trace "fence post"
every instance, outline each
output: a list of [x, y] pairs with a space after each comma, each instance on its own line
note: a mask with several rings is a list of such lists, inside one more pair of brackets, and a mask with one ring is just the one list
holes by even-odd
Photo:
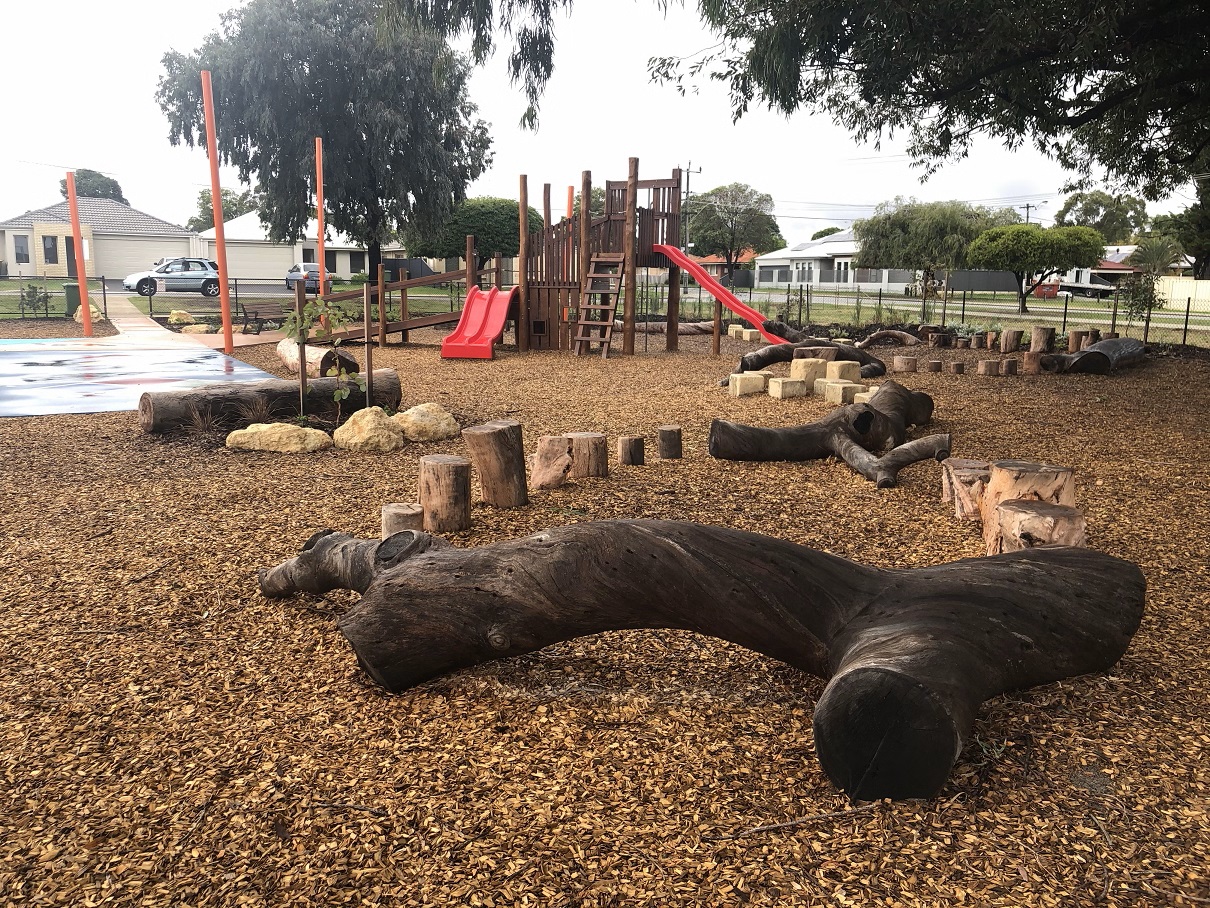
[[299, 416], [306, 416], [307, 377], [306, 362], [306, 329], [304, 325], [304, 308], [306, 304], [305, 275], [304, 279], [295, 282], [295, 329], [297, 333], [297, 338], [299, 362]]
[[1143, 342], [1145, 346], [1148, 342], [1149, 330], [1152, 310], [1149, 306], [1146, 311], [1145, 318]]
[[878, 288], [878, 293], [876, 309], [876, 317], [875, 321], [880, 325], [882, 322], [882, 299], [883, 291], [881, 287]]
[[235, 305], [238, 311], [239, 307], [239, 295], [238, 278], [233, 278], [234, 299]]
[[967, 298], [967, 292], [969, 291], [964, 290], [962, 299], [961, 308], [961, 317], [960, 322], [964, 325], [966, 324], [965, 313]]
[[108, 320], [107, 299], [107, 292], [105, 284], [105, 276], [101, 275], [101, 285], [103, 305], [103, 313]]
[[942, 298], [943, 304], [941, 318], [941, 327], [943, 330], [946, 326], [946, 323], [949, 291], [947, 287], [947, 292]]
[[806, 318], [808, 325], [811, 320], [810, 310], [811, 292], [810, 285], [806, 287]]
[[1182, 339], [1182, 346], [1187, 345], [1187, 336], [1189, 324], [1191, 308], [1191, 297], [1187, 297], [1187, 304]]
[[1062, 322], [1060, 333], [1066, 333], [1067, 329], [1068, 314], [1068, 310], [1070, 299], [1070, 293], [1064, 299]]
[[1118, 314], [1118, 292], [1115, 288], [1113, 296], [1113, 305], [1110, 330], [1111, 333], [1117, 333], [1116, 323]]

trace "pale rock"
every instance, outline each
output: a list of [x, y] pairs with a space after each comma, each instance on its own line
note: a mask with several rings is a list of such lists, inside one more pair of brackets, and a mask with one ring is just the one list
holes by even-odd
[[730, 338], [741, 339], [743, 334], [744, 328], [742, 324], [733, 324], [728, 327], [728, 335]]
[[[104, 313], [95, 304], [89, 303], [92, 322], [105, 321]], [[83, 306], [81, 305], [75, 312], [72, 319], [77, 323], [82, 324], [84, 316]]]
[[180, 329], [180, 333], [185, 334], [206, 334], [213, 333], [215, 329], [211, 326], [207, 324], [185, 324]]
[[865, 385], [843, 381], [830, 381], [826, 388], [824, 396], [825, 402], [837, 404], [849, 404], [853, 403], [856, 395], [865, 391]]
[[789, 378], [770, 378], [767, 390], [770, 397], [777, 399], [786, 399], [794, 397], [803, 397], [807, 395], [807, 384], [804, 380]]
[[357, 411], [342, 425], [335, 430], [333, 436], [336, 447], [360, 453], [388, 453], [397, 451], [404, 447], [406, 439], [400, 426], [379, 407], [371, 407]]
[[438, 404], [430, 402], [419, 404], [393, 416], [392, 419], [408, 441], [418, 442], [442, 440], [458, 436], [461, 430], [453, 415]]
[[271, 451], [287, 453], [311, 453], [333, 447], [333, 439], [326, 433], [316, 429], [307, 428], [287, 423], [255, 423], [246, 428], [231, 432], [226, 438], [226, 447], [241, 450]]
[[806, 382], [809, 394], [813, 388], [815, 380], [826, 377], [827, 361], [817, 358], [793, 359], [790, 364], [790, 378]]
[[826, 363], [826, 374], [827, 378], [837, 381], [856, 381], [860, 378], [861, 364], [853, 361], [840, 361], [838, 360]]
[[744, 373], [734, 373], [730, 376], [728, 389], [731, 396], [738, 397], [764, 393], [768, 379], [764, 374], [757, 372], [746, 372]]
[[195, 324], [195, 319], [188, 311], [184, 310], [172, 309], [168, 316], [168, 323], [171, 325], [190, 325]]
[[741, 340], [749, 342], [760, 341], [762, 338], [760, 331], [756, 329], [744, 329], [741, 336]]

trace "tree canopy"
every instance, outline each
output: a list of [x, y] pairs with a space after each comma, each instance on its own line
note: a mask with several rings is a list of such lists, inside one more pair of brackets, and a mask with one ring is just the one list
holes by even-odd
[[1183, 258], [1184, 252], [1176, 241], [1167, 236], [1154, 236], [1143, 238], [1128, 258], [1126, 263], [1141, 269], [1147, 274], [1158, 276], [1168, 274], [1174, 265]]
[[1153, 220], [1152, 227], [1155, 232], [1170, 236], [1175, 239], [1192, 259], [1193, 277], [1200, 279], [1210, 279], [1210, 177], [1198, 183], [1198, 200], [1177, 214], [1156, 216]]
[[[239, 192], [224, 187], [220, 192], [223, 214], [225, 222], [260, 208], [261, 197], [250, 189]], [[198, 212], [186, 222], [185, 227], [191, 231], [200, 232], [211, 229], [214, 225], [212, 202], [212, 193], [210, 189], [205, 189], [198, 192]]]
[[813, 233], [810, 238], [811, 241], [822, 239], [842, 231], [842, 228], [834, 226], [824, 228]]
[[[124, 197], [119, 182], [115, 179], [99, 172], [83, 168], [75, 171], [74, 176], [77, 197], [110, 199], [129, 206], [128, 200]], [[64, 177], [60, 182], [60, 189], [63, 197], [67, 199], [67, 181]]]
[[[589, 212], [591, 216], [595, 218], [604, 216], [606, 199], [606, 191], [604, 186], [595, 185], [591, 187], [589, 206]], [[580, 211], [581, 203], [581, 191], [576, 191], [574, 199], [573, 214], [578, 215]]]
[[1069, 195], [1055, 216], [1055, 225], [1060, 226], [1086, 226], [1097, 230], [1109, 244], [1128, 242], [1133, 235], [1143, 230], [1148, 222], [1145, 200], [1137, 196], [1121, 194], [1113, 195], [1100, 189], [1088, 192], [1079, 192]]
[[[906, 132], [909, 151], [930, 169], [967, 155], [975, 135], [987, 134], [1014, 148], [1029, 143], [1087, 179], [1098, 169], [1154, 199], [1190, 179], [1210, 145], [1210, 70], [1204, 56], [1210, 41], [1210, 11], [1202, 0], [1077, 0], [1059, 5], [1041, 0], [1022, 0], [1009, 6], [990, 0], [940, 3], [911, 0], [895, 3], [810, 0], [696, 0], [701, 19], [720, 38], [716, 47], [688, 58], [662, 57], [648, 63], [653, 77], [684, 87], [705, 78], [729, 85], [737, 117], [755, 102], [787, 113], [802, 109], [827, 112], [862, 140]], [[388, 10], [397, 24], [419, 20], [445, 34], [468, 34], [477, 62], [491, 55], [496, 34], [512, 36], [508, 68], [531, 102], [524, 122], [535, 123], [539, 96], [554, 70], [556, 12], [570, 11], [574, 0], [389, 0]]]
[[971, 242], [967, 252], [967, 264], [974, 268], [1013, 272], [1017, 279], [1019, 312], [1027, 313], [1026, 297], [1051, 276], [1077, 268], [1090, 268], [1100, 261], [1104, 253], [1104, 237], [1091, 227], [1075, 226], [1059, 226], [1044, 228], [1036, 224], [1014, 224], [990, 228], [982, 233]]
[[[515, 200], [501, 198], [481, 197], [468, 199], [460, 203], [440, 230], [426, 235], [411, 231], [407, 233], [406, 246], [411, 255], [436, 258], [459, 258], [465, 255], [466, 235], [476, 236], [477, 254], [481, 264], [497, 252], [510, 257], [518, 255], [520, 245], [519, 216], [519, 203]], [[542, 231], [542, 215], [531, 206], [528, 210], [529, 233], [533, 234]]]
[[733, 275], [735, 264], [743, 252], [750, 249], [760, 254], [786, 245], [773, 214], [774, 204], [771, 196], [757, 191], [747, 184], [733, 183], [693, 196], [688, 205], [689, 237], [696, 255], [720, 255], [726, 260], [728, 278]]
[[169, 122], [171, 143], [205, 144], [200, 71], [212, 71], [220, 159], [236, 167], [242, 180], [263, 196], [261, 215], [274, 241], [293, 241], [302, 237], [315, 205], [314, 137], [323, 137], [326, 223], [367, 245], [372, 273], [380, 260], [380, 244], [406, 228], [436, 231], [490, 161], [488, 130], [467, 94], [468, 63], [435, 37], [408, 28], [379, 33], [380, 0], [254, 0], [224, 16], [222, 28], [207, 37], [200, 49], [190, 54], [167, 52], [156, 97]]

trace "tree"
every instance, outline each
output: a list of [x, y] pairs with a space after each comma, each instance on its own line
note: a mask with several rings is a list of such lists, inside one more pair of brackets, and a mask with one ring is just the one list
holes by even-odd
[[736, 261], [746, 250], [753, 250], [758, 254], [782, 247], [786, 244], [772, 215], [774, 204], [771, 195], [760, 193], [746, 184], [735, 183], [719, 187], [693, 197], [688, 205], [689, 231], [695, 254], [716, 254], [725, 258], [729, 284], [733, 275]]
[[290, 242], [302, 239], [315, 204], [314, 136], [323, 137], [326, 223], [368, 247], [371, 274], [381, 262], [381, 244], [406, 228], [435, 232], [490, 162], [488, 130], [467, 95], [469, 64], [437, 38], [408, 28], [379, 34], [379, 0], [255, 0], [225, 15], [222, 26], [193, 54], [167, 53], [156, 97], [170, 124], [171, 143], [205, 144], [200, 72], [206, 68], [213, 73], [219, 153], [223, 162], [237, 167], [240, 179], [264, 196], [260, 212], [273, 241]]
[[853, 230], [860, 246], [853, 265], [863, 268], [894, 268], [921, 272], [921, 290], [924, 299], [934, 294], [934, 272], [965, 267], [967, 250], [971, 242], [986, 229], [1016, 222], [1020, 217], [1011, 209], [994, 210], [957, 201], [923, 203], [899, 198], [880, 204], [871, 218], [855, 221]]
[[[249, 189], [239, 193], [231, 189], [223, 188], [220, 192], [224, 221], [228, 221], [252, 211], [258, 210], [262, 202], [260, 195]], [[211, 189], [204, 189], [198, 193], [198, 212], [186, 222], [185, 227], [197, 233], [211, 229], [214, 225]]]
[[[509, 257], [518, 255], [520, 246], [519, 215], [519, 204], [516, 200], [482, 197], [469, 199], [460, 203], [439, 232], [425, 235], [408, 231], [406, 244], [410, 254], [423, 257], [442, 258], [460, 258], [465, 256], [466, 235], [476, 236], [478, 268], [497, 252]], [[541, 213], [529, 206], [528, 213], [529, 233], [534, 234], [540, 232], [543, 226]]]
[[1096, 230], [1084, 226], [1043, 228], [1035, 224], [1016, 224], [987, 229], [972, 241], [967, 252], [967, 264], [974, 268], [1013, 272], [1017, 280], [1019, 313], [1027, 313], [1026, 297], [1053, 274], [1096, 265], [1104, 255], [1104, 239]]
[[1173, 265], [1183, 258], [1184, 253], [1179, 244], [1169, 237], [1163, 236], [1144, 237], [1126, 261], [1130, 264], [1141, 269], [1146, 273], [1158, 277], [1170, 272]]
[[1055, 217], [1055, 226], [1085, 226], [1098, 230], [1109, 244], [1127, 242], [1132, 236], [1145, 228], [1148, 221], [1145, 201], [1137, 196], [1120, 194], [1113, 195], [1100, 190], [1088, 192], [1079, 192], [1069, 195]]
[[[1014, 148], [1029, 142], [1087, 179], [1097, 169], [1155, 199], [1189, 180], [1195, 160], [1210, 144], [1210, 72], [1203, 57], [1210, 38], [1210, 19], [1203, 2], [1179, 3], [1163, 0], [1077, 0], [1059, 7], [1045, 0], [1024, 0], [1008, 9], [1000, 2], [977, 0], [957, 6], [914, 0], [895, 3], [843, 3], [821, 0], [697, 0], [701, 18], [720, 40], [713, 49], [688, 58], [660, 57], [648, 62], [653, 79], [670, 80], [681, 90], [699, 78], [729, 84], [737, 118], [754, 102], [788, 113], [802, 108], [827, 112], [862, 140], [906, 132], [910, 151], [930, 172], [946, 161], [965, 158], [976, 135], [989, 135]], [[509, 69], [531, 103], [523, 122], [536, 122], [538, 99], [553, 70], [556, 14], [571, 9], [574, 0], [388, 0], [388, 12], [397, 24], [418, 20], [445, 34], [469, 34], [476, 61], [490, 57], [496, 35], [513, 35]]]
[[[589, 210], [591, 216], [595, 218], [604, 216], [605, 212], [605, 208], [606, 192], [604, 186], [594, 186], [591, 188]], [[573, 211], [573, 215], [578, 215], [581, 207], [581, 192], [576, 192], [574, 200]]]
[[834, 226], [830, 226], [817, 231], [810, 236], [811, 241], [822, 239], [842, 231], [842, 228]]
[[1192, 259], [1192, 276], [1199, 279], [1210, 279], [1210, 179], [1203, 179], [1198, 184], [1198, 201], [1175, 215], [1160, 215], [1153, 219], [1153, 231], [1173, 237]]
[[[129, 205], [128, 201], [124, 196], [117, 180], [102, 173], [88, 169], [80, 169], [75, 172], [74, 179], [77, 197], [88, 198], [101, 198], [114, 200], [124, 205]], [[59, 180], [62, 197], [67, 198], [67, 182], [66, 178]]]

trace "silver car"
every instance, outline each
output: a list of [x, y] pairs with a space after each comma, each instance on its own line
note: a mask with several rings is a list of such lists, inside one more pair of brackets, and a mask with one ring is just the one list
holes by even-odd
[[217, 263], [211, 260], [196, 258], [177, 258], [166, 262], [153, 270], [129, 275], [123, 281], [123, 286], [128, 290], [133, 290], [144, 296], [149, 296], [156, 292], [156, 281], [162, 281], [164, 290], [169, 292], [192, 291], [199, 292], [208, 297], [219, 296], [219, 277]]

